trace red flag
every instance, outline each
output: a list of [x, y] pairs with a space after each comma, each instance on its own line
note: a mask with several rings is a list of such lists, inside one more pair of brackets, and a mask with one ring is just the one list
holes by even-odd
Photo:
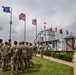
[[51, 31], [52, 31], [52, 28], [48, 29]]
[[57, 26], [55, 29], [56, 33], [57, 31]]
[[48, 24], [45, 22], [44, 20], [44, 24]]
[[62, 29], [60, 29], [60, 34], [62, 34]]
[[69, 33], [67, 29], [66, 34], [67, 36]]
[[36, 25], [37, 22], [36, 19], [32, 19], [32, 24], [35, 25]]
[[19, 20], [23, 20], [26, 21], [25, 16], [26, 18], [26, 14], [21, 13], [19, 16]]

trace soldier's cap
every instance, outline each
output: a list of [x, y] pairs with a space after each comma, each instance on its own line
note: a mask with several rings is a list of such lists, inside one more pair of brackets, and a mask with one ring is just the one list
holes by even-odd
[[24, 42], [26, 43], [27, 46], [28, 44], [28, 42]]
[[22, 45], [26, 43], [24, 42], [23, 40], [21, 43]]
[[14, 44], [17, 44], [17, 41], [14, 41]]
[[1, 42], [4, 40], [0, 39], [0, 43]]
[[21, 42], [18, 43], [21, 45]]
[[33, 44], [36, 45], [36, 44], [37, 43]]
[[32, 45], [32, 43], [30, 43], [28, 44]]
[[11, 42], [11, 39], [7, 40]]
[[5, 45], [8, 45], [8, 42], [6, 40]]

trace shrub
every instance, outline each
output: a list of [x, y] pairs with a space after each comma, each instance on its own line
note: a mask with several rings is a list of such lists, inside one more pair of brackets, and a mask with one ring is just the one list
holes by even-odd
[[[49, 51], [45, 50], [44, 49], [43, 54], [47, 56], [51, 56], [55, 58], [61, 59], [67, 61], [72, 62], [73, 55], [73, 51]], [[38, 53], [40, 54], [39, 50]]]

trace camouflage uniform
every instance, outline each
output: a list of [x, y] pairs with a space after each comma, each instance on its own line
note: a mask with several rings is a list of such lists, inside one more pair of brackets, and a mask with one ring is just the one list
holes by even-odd
[[41, 58], [43, 58], [43, 54], [44, 46], [43, 47], [42, 43], [39, 45], [39, 49]]
[[[8, 41], [9, 51], [11, 47], [12, 46], [11, 41], [11, 39], [9, 39]], [[11, 55], [9, 53], [8, 58], [7, 56], [9, 63], [11, 59], [11, 57], [10, 59]]]
[[1, 48], [1, 55], [2, 67], [2, 71], [6, 70], [8, 65], [7, 55], [9, 50], [8, 42], [5, 42], [5, 46], [4, 44]]
[[33, 55], [36, 56], [37, 52], [37, 48], [36, 44], [34, 44], [33, 49]]
[[24, 62], [25, 67], [27, 68], [27, 46], [25, 45], [24, 44], [23, 40], [21, 44], [22, 54], [22, 58]]
[[26, 56], [27, 65], [27, 68], [31, 67], [30, 66], [30, 52], [28, 42], [26, 42], [26, 46], [27, 50], [26, 48], [27, 53], [26, 51], [27, 56], [26, 54], [27, 58]]
[[17, 41], [14, 41], [14, 46], [11, 47], [9, 53], [11, 53], [11, 71], [12, 75], [14, 75], [14, 73], [15, 71], [17, 75], [18, 72], [18, 68], [19, 58], [19, 49], [17, 43]]
[[21, 46], [21, 42], [19, 42], [19, 46], [18, 47], [20, 51], [19, 52], [19, 65], [21, 68], [23, 73], [24, 69], [24, 61], [22, 57], [23, 57], [22, 52]]
[[30, 55], [29, 53], [30, 59], [30, 65], [33, 65], [32, 58], [33, 52], [33, 48], [32, 43], [30, 43], [29, 50]]
[[1, 61], [1, 47], [3, 46], [2, 39], [0, 39], [0, 63]]

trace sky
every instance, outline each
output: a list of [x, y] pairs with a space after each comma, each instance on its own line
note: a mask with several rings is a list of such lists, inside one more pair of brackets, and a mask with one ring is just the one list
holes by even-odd
[[32, 21], [30, 20], [37, 18], [37, 34], [38, 33], [43, 30], [44, 30], [44, 21], [47, 22], [46, 27], [46, 29], [49, 29], [51, 26], [52, 24], [52, 29], [55, 30], [56, 25], [59, 31], [62, 27], [64, 34], [64, 38], [65, 36], [66, 30], [68, 30], [68, 31], [73, 33], [74, 36], [76, 36], [76, 32], [75, 34], [76, 30], [76, 0], [0, 0], [0, 38], [4, 39], [3, 40], [3, 41], [7, 41], [9, 38], [10, 22], [10, 13], [7, 13], [3, 12], [2, 6], [7, 6], [12, 7], [12, 34], [11, 32], [12, 41], [16, 40], [17, 41], [23, 41], [24, 39], [24, 22], [23, 20], [19, 20], [19, 15], [22, 13], [26, 13], [26, 41], [31, 42], [33, 42], [35, 38], [36, 31], [35, 28], [36, 26], [34, 25], [32, 25]]

